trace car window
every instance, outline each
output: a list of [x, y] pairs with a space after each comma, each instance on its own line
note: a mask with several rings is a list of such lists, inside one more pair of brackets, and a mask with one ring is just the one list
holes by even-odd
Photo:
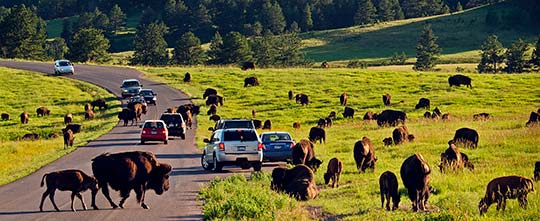
[[224, 136], [224, 141], [257, 141], [257, 136], [255, 132], [250, 130], [237, 130], [233, 131], [225, 131]]
[[211, 142], [219, 142], [220, 140], [219, 135], [221, 134], [217, 132], [213, 134], [212, 137]]
[[252, 128], [252, 124], [250, 121], [228, 121], [224, 123], [223, 129], [234, 128]]
[[140, 94], [144, 96], [149, 96], [153, 95], [152, 91], [141, 91]]
[[136, 81], [127, 81], [123, 83], [123, 87], [134, 87], [139, 86], [139, 83]]
[[150, 128], [154, 129], [159, 128], [164, 128], [164, 127], [163, 123], [159, 122], [147, 122], [146, 124], [145, 122], [144, 128]]
[[59, 66], [71, 66], [70, 62], [62, 61], [60, 63], [59, 61]]
[[172, 114], [170, 115], [161, 115], [160, 120], [163, 120], [166, 124], [173, 123], [181, 123], [182, 121], [181, 115], [177, 114], [172, 115]]

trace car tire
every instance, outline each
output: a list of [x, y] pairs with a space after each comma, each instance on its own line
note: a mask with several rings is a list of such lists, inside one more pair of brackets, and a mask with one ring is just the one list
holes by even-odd
[[183, 134], [180, 134], [180, 138], [183, 140], [185, 140], [185, 133], [181, 133]]
[[141, 140], [140, 142], [141, 144], [145, 144], [145, 140]]
[[165, 145], [168, 144], [168, 140], [165, 140], [164, 143]]
[[216, 172], [221, 172], [223, 167], [223, 164], [217, 161], [217, 158], [215, 154], [213, 156], [213, 166], [214, 164], [213, 171]]
[[208, 171], [213, 169], [213, 164], [208, 162], [209, 161], [205, 161], [205, 158], [206, 152], [203, 152], [202, 156], [201, 157], [201, 164], [204, 170]]
[[254, 162], [253, 164], [252, 162], [252, 166], [254, 170], [255, 171], [261, 171], [262, 167], [262, 162]]

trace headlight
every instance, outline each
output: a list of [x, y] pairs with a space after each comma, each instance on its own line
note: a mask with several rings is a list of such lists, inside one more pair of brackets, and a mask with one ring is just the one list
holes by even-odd
[[128, 92], [128, 90], [126, 89], [122, 89], [123, 92]]

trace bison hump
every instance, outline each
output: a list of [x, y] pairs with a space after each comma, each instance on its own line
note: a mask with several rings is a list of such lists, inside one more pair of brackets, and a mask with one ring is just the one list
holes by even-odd
[[427, 162], [423, 156], [419, 153], [415, 153], [416, 157], [420, 162], [421, 164], [422, 172], [425, 174], [429, 174], [431, 172], [430, 169], [430, 168]]

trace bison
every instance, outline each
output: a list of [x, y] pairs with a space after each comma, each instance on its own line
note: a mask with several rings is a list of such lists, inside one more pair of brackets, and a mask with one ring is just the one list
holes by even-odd
[[244, 71], [249, 69], [253, 69], [254, 71], [255, 67], [255, 63], [253, 62], [245, 61], [247, 62], [243, 62], [241, 66], [241, 70], [245, 70]]
[[74, 142], [74, 133], [69, 129], [63, 128], [65, 129], [62, 129], [64, 141], [64, 149], [66, 149], [68, 147], [72, 147]]
[[346, 93], [345, 92], [341, 94], [340, 97], [340, 105], [344, 106], [348, 105], [347, 104], [348, 97]]
[[244, 79], [244, 87], [251, 86], [259, 86], [259, 83], [258, 78], [253, 76], [254, 77], [249, 77]]
[[342, 114], [344, 118], [354, 118], [354, 114], [355, 110], [349, 107], [345, 107], [344, 112]]
[[423, 115], [424, 118], [430, 118], [428, 119], [432, 118], [432, 114], [428, 111], [426, 111]]
[[10, 119], [10, 115], [7, 113], [2, 113], [1, 115], [1, 119], [2, 121], [6, 121]]
[[124, 121], [124, 126], [128, 126], [128, 122], [130, 121], [132, 122], [131, 125], [132, 125], [137, 122], [137, 115], [135, 111], [130, 109], [125, 108], [119, 113], [118, 117], [119, 119]]
[[377, 159], [375, 156], [375, 151], [370, 139], [366, 137], [363, 137], [362, 140], [357, 141], [354, 146], [353, 155], [354, 153], [354, 158], [358, 172], [363, 173], [368, 168], [369, 168], [373, 171], [375, 170], [375, 166]]
[[[153, 189], [159, 196], [169, 189], [169, 177], [172, 169], [171, 165], [164, 163], [159, 163], [153, 153], [140, 151], [133, 151], [131, 152], [124, 152], [112, 154], [106, 153], [98, 156], [92, 159], [92, 170], [104, 195], [113, 208], [121, 207], [122, 208], [131, 191], [135, 190], [137, 201], [143, 209], [150, 209], [144, 202], [146, 190]], [[109, 190], [108, 186], [115, 190], [119, 190], [122, 198], [118, 206], [113, 202], [109, 194]], [[95, 198], [98, 192], [92, 192], [92, 208], [99, 209], [95, 203]]]
[[386, 106], [390, 106], [391, 104], [391, 95], [387, 93], [383, 95], [382, 96], [383, 104]]
[[448, 78], [448, 82], [450, 86], [450, 87], [455, 86], [465, 85], [470, 88], [472, 88], [471, 82], [471, 78], [468, 77], [463, 75], [457, 74], [459, 75], [454, 75]]
[[[390, 171], [386, 171], [380, 176], [379, 181], [381, 201], [381, 207], [385, 208], [384, 207], [384, 202], [386, 198], [386, 210], [389, 210], [388, 211], [397, 209], [400, 201], [400, 195], [398, 191], [398, 183], [396, 175]], [[392, 199], [392, 203], [393, 203], [392, 207], [390, 209], [390, 198]]]
[[213, 105], [211, 104], [223, 106], [224, 100], [225, 99], [221, 96], [217, 95], [209, 95], [207, 98], [206, 102], [204, 103], [207, 105]]
[[205, 98], [211, 95], [217, 95], [217, 90], [212, 88], [206, 88], [204, 93], [203, 95], [203, 99], [207, 99]]
[[64, 124], [67, 124], [65, 125], [72, 123], [73, 119], [73, 118], [72, 114], [68, 113], [69, 114], [64, 115]]
[[46, 181], [47, 186], [47, 190], [42, 194], [41, 202], [39, 207], [41, 212], [43, 211], [43, 202], [48, 195], [56, 211], [60, 211], [57, 206], [54, 199], [55, 192], [57, 189], [61, 191], [71, 191], [71, 208], [73, 212], [75, 212], [74, 203], [74, 197], [77, 196], [80, 200], [85, 211], [87, 208], [82, 196], [80, 193], [90, 189], [93, 196], [98, 190], [98, 185], [97, 179], [93, 177], [86, 174], [82, 171], [73, 169], [71, 170], [67, 170], [59, 171], [48, 173], [43, 175], [40, 186], [43, 187]]
[[387, 126], [395, 126], [400, 123], [404, 124], [406, 119], [406, 113], [402, 112], [403, 111], [389, 110], [384, 110], [378, 115], [377, 119], [377, 123], [380, 127]]
[[433, 111], [432, 118], [438, 118], [442, 116], [442, 114], [438, 107], [436, 107]]
[[412, 210], [415, 212], [419, 210], [422, 211], [426, 210], [427, 202], [429, 198], [430, 194], [430, 175], [431, 171], [429, 165], [424, 158], [420, 153], [416, 153], [405, 160], [402, 165], [400, 170], [400, 174], [404, 185], [407, 189], [409, 198], [412, 202]]
[[336, 112], [335, 111], [331, 111], [328, 116], [328, 118], [332, 119], [336, 119]]
[[296, 102], [296, 103], [300, 103], [302, 106], [310, 104], [309, 103], [309, 99], [308, 95], [307, 95], [300, 93], [295, 96]]
[[20, 118], [21, 124], [28, 124], [29, 118], [29, 116], [27, 112], [26, 111], [20, 114]]
[[531, 112], [528, 122], [527, 121], [526, 126], [530, 126], [540, 123], [540, 111], [539, 113]]
[[188, 72], [186, 72], [184, 76], [183, 81], [184, 82], [186, 83], [191, 82], [191, 74]]
[[271, 120], [268, 120], [264, 121], [262, 129], [266, 129], [271, 130], [272, 126], [272, 124]]
[[448, 113], [446, 113], [442, 115], [442, 120], [450, 120], [451, 119], [451, 115]]
[[443, 172], [447, 169], [457, 170], [462, 168], [465, 167], [471, 170], [475, 169], [474, 168], [474, 166], [470, 161], [469, 163], [468, 157], [467, 155], [459, 151], [452, 140], [448, 141], [449, 147], [444, 151], [446, 152], [441, 153], [441, 162], [439, 165], [440, 171]]
[[317, 140], [321, 143], [325, 142], [326, 136], [325, 130], [322, 128], [317, 127], [313, 127], [310, 129], [309, 136], [309, 140], [312, 142], [316, 142]]
[[317, 121], [317, 126], [320, 127], [325, 127], [326, 125], [326, 120], [322, 118], [319, 118], [318, 123]]
[[473, 120], [489, 120], [490, 116], [490, 115], [491, 114], [487, 113], [483, 112], [485, 113], [481, 113], [475, 114], [473, 116]]
[[90, 103], [92, 107], [92, 109], [93, 111], [95, 107], [98, 107], [100, 111], [103, 107], [103, 109], [107, 109], [108, 107], [107, 103], [106, 103], [105, 99], [101, 98], [100, 98], [96, 100], [91, 102]]
[[289, 90], [288, 95], [289, 100], [293, 100], [294, 95], [292, 90]]
[[384, 138], [383, 141], [384, 146], [391, 146], [393, 142], [392, 138], [390, 137], [386, 137], [388, 138]]
[[371, 111], [367, 111], [369, 112], [366, 112], [363, 118], [363, 120], [367, 121], [370, 120], [376, 120], [378, 116], [379, 115]]
[[215, 115], [210, 116], [209, 119], [210, 120], [214, 121], [215, 122], [219, 121], [221, 118], [219, 115], [213, 114]]
[[217, 112], [217, 106], [214, 104], [212, 104], [207, 112], [207, 115], [215, 115]]
[[252, 120], [253, 124], [255, 129], [259, 129], [262, 128], [262, 121], [260, 120]]
[[252, 118], [256, 118], [256, 110], [254, 109], [252, 109], [251, 114], [252, 114]]
[[84, 110], [86, 111], [91, 109], [92, 107], [93, 106], [89, 103], [86, 103], [84, 106]]
[[42, 107], [37, 108], [36, 111], [38, 117], [41, 116], [50, 115], [50, 110], [47, 108], [42, 106]]
[[326, 68], [330, 68], [330, 64], [326, 61], [323, 61], [325, 62], [322, 62], [320, 67], [323, 68], [328, 69]]
[[89, 109], [90, 110], [85, 111], [85, 120], [91, 120], [93, 119], [95, 115], [93, 111]]
[[293, 128], [297, 129], [300, 128], [301, 124], [298, 122], [294, 122], [293, 124]]
[[310, 141], [303, 139], [299, 141], [301, 142], [296, 143], [292, 151], [292, 163], [295, 165], [302, 164], [306, 165], [312, 169], [314, 171], [316, 171], [322, 163], [322, 161], [316, 158], [315, 155], [314, 148], [314, 144]]
[[339, 187], [339, 179], [343, 168], [343, 164], [342, 161], [337, 158], [333, 157], [329, 162], [327, 167], [327, 171], [324, 175], [325, 184], [328, 185], [331, 179], [332, 183], [332, 188]]
[[33, 133], [28, 133], [22, 136], [24, 137], [20, 138], [23, 140], [32, 140], [30, 141], [38, 140], [39, 138], [39, 134]]
[[393, 138], [394, 144], [397, 145], [408, 141], [412, 141], [414, 139], [414, 135], [410, 134], [409, 133], [408, 129], [406, 126], [402, 126], [393, 130], [392, 136]]
[[73, 124], [71, 123], [65, 126], [67, 127], [63, 128], [67, 130], [67, 129], [71, 130], [74, 134], [81, 132], [82, 126], [81, 124]]
[[506, 206], [506, 199], [517, 199], [520, 206], [524, 209], [526, 209], [528, 203], [527, 198], [528, 193], [534, 191], [534, 186], [532, 180], [526, 177], [520, 176], [504, 176], [493, 179], [489, 182], [486, 189], [485, 195], [480, 201], [478, 206], [480, 215], [486, 213], [491, 204], [497, 202], [497, 211], [499, 211], [502, 207], [502, 211], [504, 211]]
[[430, 109], [430, 100], [426, 98], [420, 98], [418, 103], [415, 107], [415, 109], [425, 108], [426, 109]]
[[472, 148], [473, 149], [477, 148], [479, 139], [479, 136], [476, 130], [468, 128], [461, 128], [456, 131], [456, 132], [453, 139], [453, 142], [457, 145], [459, 144], [463, 146]]
[[540, 180], [540, 161], [536, 161], [535, 163], [534, 174], [533, 172], [534, 176], [534, 180], [536, 181]]
[[314, 199], [318, 194], [318, 189], [314, 181], [314, 174], [312, 170], [308, 167], [304, 165], [297, 165], [291, 169], [280, 167], [275, 168], [272, 172], [271, 188], [276, 191], [282, 191], [294, 197], [299, 200], [303, 200]]

